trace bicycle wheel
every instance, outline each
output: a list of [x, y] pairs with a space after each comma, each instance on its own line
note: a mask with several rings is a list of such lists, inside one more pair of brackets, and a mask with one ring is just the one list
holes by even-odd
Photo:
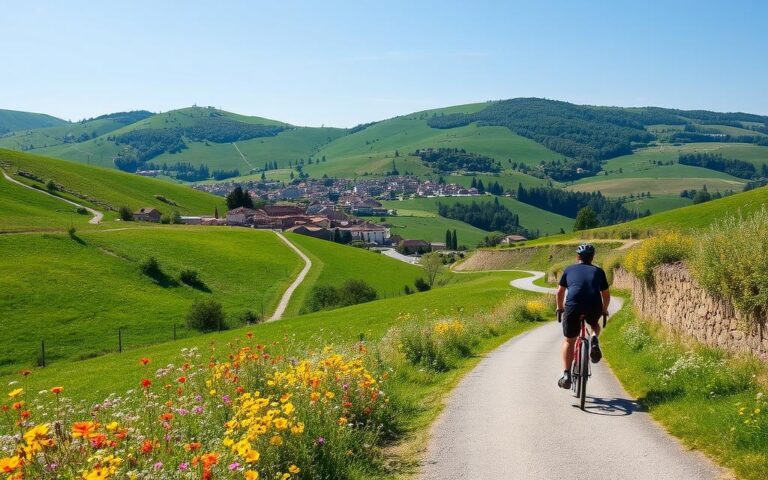
[[580, 406], [581, 410], [585, 410], [586, 390], [587, 382], [589, 374], [589, 342], [583, 338], [579, 340], [581, 344], [579, 363], [580, 363], [579, 392]]
[[572, 379], [571, 388], [574, 396], [578, 398], [580, 393], [580, 384], [579, 380], [580, 376], [580, 365], [577, 360], [579, 357], [579, 347], [578, 342], [576, 346], [575, 344], [574, 357], [571, 367], [571, 381]]

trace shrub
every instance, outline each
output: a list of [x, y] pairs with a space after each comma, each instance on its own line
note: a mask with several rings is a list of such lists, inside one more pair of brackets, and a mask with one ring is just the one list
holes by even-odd
[[140, 264], [140, 270], [143, 274], [153, 278], [161, 277], [163, 274], [161, 267], [158, 260], [154, 256], [150, 256]]
[[404, 293], [407, 295], [409, 295], [413, 293], [413, 290], [411, 289], [409, 285], [405, 285], [404, 288]]
[[133, 221], [133, 214], [130, 208], [126, 206], [121, 206], [119, 209], [118, 214], [121, 220], [126, 221]]
[[52, 180], [48, 180], [46, 184], [46, 186], [47, 190], [51, 191], [55, 191], [58, 189], [56, 183]]
[[185, 269], [180, 272], [179, 277], [180, 281], [185, 284], [192, 286], [197, 285], [201, 283], [199, 277], [199, 275], [197, 271], [193, 269]]
[[691, 257], [694, 245], [691, 237], [678, 232], [666, 232], [646, 240], [631, 249], [627, 254], [624, 261], [624, 265], [631, 273], [647, 282], [651, 281], [654, 267], [663, 264], [673, 263], [685, 260]]
[[74, 227], [70, 227], [68, 230], [68, 236], [73, 240], [77, 238], [76, 235], [76, 228]]
[[163, 224], [170, 224], [171, 222], [171, 217], [165, 214], [161, 216], [160, 223]]
[[422, 292], [430, 290], [431, 288], [429, 285], [423, 278], [420, 277], [415, 280], [414, 284], [417, 291]]
[[714, 294], [729, 298], [737, 309], [748, 316], [752, 322], [764, 322], [768, 313], [768, 234], [768, 209], [764, 208], [747, 218], [731, 216], [714, 223], [709, 230], [700, 237], [698, 251], [691, 263], [694, 276], [702, 287]]
[[85, 215], [88, 213], [86, 208], [82, 207], [77, 207], [75, 211], [76, 213], [81, 215]]
[[338, 290], [332, 285], [315, 285], [312, 290], [306, 304], [306, 310], [312, 312], [332, 308], [340, 304], [339, 294]]
[[356, 280], [352, 279], [346, 281], [341, 288], [339, 294], [340, 306], [346, 306], [369, 302], [375, 300], [378, 296], [374, 288], [362, 280]]
[[263, 317], [261, 315], [257, 314], [250, 310], [248, 310], [239, 315], [238, 320], [241, 324], [246, 325], [252, 325], [261, 323], [263, 321]]
[[189, 310], [186, 317], [187, 325], [191, 328], [203, 332], [209, 332], [225, 328], [225, 317], [222, 305], [218, 302], [212, 299], [199, 299], [194, 301]]

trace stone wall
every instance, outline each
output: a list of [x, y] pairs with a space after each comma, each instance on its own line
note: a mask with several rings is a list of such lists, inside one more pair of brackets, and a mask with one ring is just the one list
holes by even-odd
[[646, 284], [622, 268], [616, 269], [614, 273], [613, 287], [631, 291], [634, 305], [644, 318], [660, 322], [674, 332], [694, 338], [703, 344], [736, 352], [749, 351], [768, 361], [768, 332], [764, 326], [749, 329], [741, 314], [735, 310], [729, 301], [716, 298], [699, 286], [687, 268], [682, 264], [671, 264], [654, 268], [652, 285]]

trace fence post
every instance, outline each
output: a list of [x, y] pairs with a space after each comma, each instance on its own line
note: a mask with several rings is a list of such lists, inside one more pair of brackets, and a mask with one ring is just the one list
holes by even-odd
[[44, 367], [46, 366], [45, 351], [45, 345], [44, 340], [41, 340], [41, 366]]
[[122, 330], [120, 327], [118, 330], [118, 352], [121, 353], [122, 351]]

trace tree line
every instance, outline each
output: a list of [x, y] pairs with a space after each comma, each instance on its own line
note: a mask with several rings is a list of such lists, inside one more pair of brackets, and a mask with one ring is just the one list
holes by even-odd
[[474, 201], [469, 204], [457, 202], [451, 205], [447, 205], [442, 203], [438, 203], [438, 211], [439, 215], [444, 217], [462, 221], [478, 228], [488, 231], [496, 231], [508, 234], [520, 234], [530, 238], [532, 234], [520, 225], [519, 216], [504, 206], [499, 203], [498, 198], [494, 198], [494, 202], [476, 202]]
[[[678, 162], [683, 165], [696, 166], [726, 173], [739, 178], [748, 179], [752, 179], [756, 177], [758, 173], [756, 167], [751, 163], [741, 160], [724, 158], [722, 154], [704, 153], [687, 153], [679, 155]], [[762, 175], [766, 176], [768, 165], [764, 164], [762, 168]]]
[[626, 208], [620, 201], [603, 196], [600, 192], [576, 192], [546, 187], [534, 187], [527, 189], [519, 184], [516, 197], [519, 201], [535, 206], [539, 208], [571, 218], [576, 218], [581, 209], [588, 207], [595, 213], [598, 222], [602, 225], [609, 225], [619, 223], [633, 219], [637, 217], [636, 213]]
[[441, 172], [451, 172], [459, 170], [477, 172], [500, 172], [500, 165], [496, 160], [490, 157], [468, 152], [464, 149], [452, 148], [443, 148], [433, 149], [418, 149], [410, 155], [419, 157], [426, 165]]

